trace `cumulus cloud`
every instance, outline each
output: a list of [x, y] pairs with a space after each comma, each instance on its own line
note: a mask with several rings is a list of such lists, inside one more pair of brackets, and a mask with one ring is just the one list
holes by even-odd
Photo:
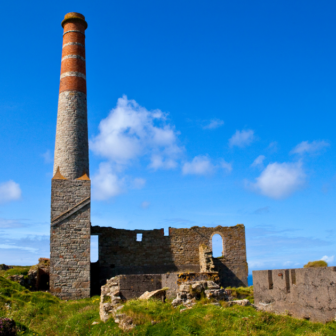
[[194, 158], [191, 162], [187, 162], [183, 165], [182, 169], [182, 173], [185, 175], [191, 174], [192, 175], [206, 175], [210, 174], [214, 171], [215, 167], [207, 156], [200, 156], [202, 155], [194, 157]]
[[254, 161], [251, 165], [251, 167], [255, 167], [264, 165], [263, 164], [263, 160], [264, 162], [265, 156], [263, 155], [259, 155]]
[[275, 163], [270, 164], [262, 171], [261, 175], [257, 178], [255, 183], [247, 184], [253, 189], [258, 192], [266, 196], [276, 199], [280, 199], [285, 197], [289, 195], [303, 185], [305, 178], [305, 174], [303, 170], [301, 162], [293, 163]]
[[308, 141], [304, 141], [297, 145], [290, 153], [293, 154], [297, 154], [302, 155], [306, 153], [311, 154], [316, 154], [320, 152], [327, 147], [331, 146], [330, 145], [329, 143], [323, 140], [321, 141], [312, 141], [310, 144]]
[[247, 146], [251, 144], [255, 138], [253, 130], [243, 130], [241, 131], [237, 130], [235, 134], [229, 139], [229, 146], [232, 147], [236, 146], [242, 148]]
[[226, 172], [230, 173], [232, 170], [232, 164], [227, 162], [223, 160], [222, 160], [220, 164], [220, 167], [224, 169]]
[[200, 155], [195, 157], [194, 157], [192, 161], [190, 162], [186, 162], [182, 167], [182, 171], [183, 175], [208, 175], [214, 173], [218, 168], [222, 168], [224, 170], [229, 173], [232, 171], [232, 164], [227, 162], [222, 159], [219, 164], [216, 165], [212, 163], [209, 157], [205, 155], [204, 156]]
[[334, 260], [334, 256], [326, 256], [326, 255], [322, 257], [321, 260], [322, 260], [328, 263], [328, 264], [333, 262]]
[[102, 162], [99, 166], [98, 172], [92, 177], [92, 184], [93, 188], [92, 190], [93, 198], [99, 200], [105, 200], [109, 198], [113, 197], [123, 192], [124, 180], [119, 178], [112, 168], [111, 164], [106, 162]]
[[209, 123], [210, 124], [208, 124], [204, 126], [203, 125], [203, 129], [213, 129], [221, 127], [223, 124], [224, 126], [224, 121], [219, 119], [211, 119]]
[[21, 197], [21, 190], [19, 184], [11, 180], [8, 181], [1, 184], [0, 185], [0, 203], [3, 203], [20, 199]]
[[167, 123], [167, 115], [159, 110], [149, 111], [145, 108], [141, 106], [134, 100], [129, 100], [125, 95], [117, 100], [117, 105], [106, 118], [101, 121], [99, 125], [99, 134], [90, 141], [90, 147], [93, 152], [109, 160], [110, 162], [120, 164], [127, 164], [131, 161], [140, 157], [148, 155], [150, 162], [150, 167], [155, 169], [162, 168], [170, 169], [176, 167], [176, 160], [183, 150], [177, 143], [177, 133], [173, 126]]

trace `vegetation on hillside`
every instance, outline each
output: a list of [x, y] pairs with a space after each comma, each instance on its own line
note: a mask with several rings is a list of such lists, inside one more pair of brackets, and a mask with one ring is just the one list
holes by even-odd
[[308, 262], [305, 266], [304, 264], [304, 268], [313, 268], [324, 267], [328, 267], [328, 266], [327, 262], [326, 262], [322, 260], [317, 260], [319, 261]]
[[226, 290], [230, 290], [231, 292], [231, 296], [235, 299], [247, 299], [252, 303], [254, 303], [254, 297], [253, 286], [248, 286], [250, 287], [236, 287], [238, 288], [232, 287], [227, 287]]
[[[112, 319], [103, 324], [99, 318], [99, 297], [74, 301], [62, 301], [48, 293], [42, 292], [32, 292], [16, 283], [0, 277], [0, 318], [4, 317], [13, 319], [19, 327], [19, 335], [98, 335], [153, 335], [157, 336], [164, 335], [248, 335], [336, 335], [336, 323], [321, 324], [292, 318], [288, 316], [279, 316], [263, 312], [258, 312], [254, 308], [237, 306], [227, 307], [224, 301], [221, 306], [216, 306], [202, 302], [190, 309], [180, 312], [181, 307], [173, 308], [170, 302], [164, 303], [157, 301], [142, 301], [136, 300], [128, 301], [123, 308], [123, 312], [132, 317], [137, 327], [128, 333], [124, 333]], [[242, 295], [244, 289], [236, 289], [237, 295]], [[92, 322], [99, 322], [97, 325]]]
[[11, 275], [22, 275], [27, 276], [28, 274], [28, 272], [31, 266], [12, 266], [14, 267], [7, 270], [0, 270], [0, 276], [7, 278]]

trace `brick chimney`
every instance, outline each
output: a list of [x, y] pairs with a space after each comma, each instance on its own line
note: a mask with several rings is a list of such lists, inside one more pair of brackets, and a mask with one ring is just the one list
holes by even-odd
[[67, 13], [62, 23], [63, 31], [63, 47], [58, 108], [54, 166], [54, 175], [52, 179], [51, 194], [51, 220], [50, 243], [50, 291], [62, 299], [78, 299], [90, 296], [90, 236], [91, 232], [90, 215], [90, 205], [91, 183], [89, 174], [87, 115], [85, 56], [85, 30], [87, 26], [84, 16], [78, 13]]
[[68, 179], [77, 179], [85, 174], [89, 175], [88, 135], [87, 122], [86, 74], [85, 51], [85, 32], [87, 25], [85, 18], [82, 14], [72, 12], [67, 14], [62, 22], [63, 32], [63, 46], [61, 67], [60, 86], [58, 108], [54, 166], [54, 176], [58, 170], [61, 175]]

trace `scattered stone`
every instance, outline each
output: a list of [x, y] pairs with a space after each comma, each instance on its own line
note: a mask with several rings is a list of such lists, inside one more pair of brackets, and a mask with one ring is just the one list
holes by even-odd
[[212, 281], [207, 281], [207, 288], [210, 289], [220, 289], [220, 286], [214, 282]]
[[193, 292], [200, 293], [202, 292], [203, 288], [202, 284], [199, 282], [194, 284], [191, 286]]
[[126, 316], [126, 317], [122, 319], [119, 323], [119, 327], [124, 331], [129, 331], [133, 329], [133, 328], [137, 325], [133, 324], [133, 321], [131, 317]]
[[196, 299], [200, 299], [201, 295], [203, 292], [208, 299], [212, 299], [217, 301], [222, 300], [228, 300], [228, 293], [224, 289], [220, 289], [220, 286], [213, 281], [186, 281], [184, 284], [179, 286], [179, 290], [177, 292], [176, 298], [172, 302], [172, 306], [176, 307], [183, 304], [187, 307], [191, 307], [196, 304]]
[[219, 302], [213, 302], [209, 304], [216, 306], [221, 306]]
[[251, 304], [249, 300], [245, 299], [241, 300], [230, 301], [228, 302], [228, 306], [236, 305], [247, 306], [251, 306]]
[[173, 306], [176, 307], [182, 304], [183, 304], [184, 301], [181, 299], [177, 298], [173, 300], [172, 303]]
[[92, 323], [92, 325], [96, 325], [100, 323], [95, 321]]
[[188, 293], [190, 290], [190, 286], [188, 285], [180, 285], [179, 287], [179, 291], [182, 292]]
[[147, 291], [140, 296], [139, 299], [140, 300], [148, 300], [152, 298], [155, 299], [159, 299], [163, 302], [165, 302], [166, 296], [166, 292], [169, 288], [165, 287], [167, 288], [157, 289], [159, 290], [149, 292]]

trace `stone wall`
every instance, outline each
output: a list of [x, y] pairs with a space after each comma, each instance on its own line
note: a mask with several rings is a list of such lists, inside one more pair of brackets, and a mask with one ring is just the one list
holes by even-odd
[[255, 304], [261, 309], [267, 311], [282, 314], [288, 314], [297, 318], [302, 318], [314, 321], [325, 322], [334, 320], [336, 312], [336, 267], [327, 267], [323, 268], [313, 268], [285, 269], [258, 271], [253, 271], [254, 295]]
[[[169, 228], [169, 236], [164, 236], [164, 229], [148, 230], [127, 230], [96, 226], [92, 226], [91, 235], [99, 235], [99, 259], [100, 285], [104, 285], [107, 279], [120, 274], [158, 274], [178, 272], [200, 272], [200, 245], [211, 246], [213, 234], [220, 234], [223, 239], [223, 247], [224, 255], [222, 259], [214, 259], [214, 263], [218, 265], [220, 272], [228, 278], [222, 281], [228, 286], [247, 285], [247, 271], [245, 237], [245, 226], [240, 224], [232, 227], [223, 227], [219, 226], [214, 228], [198, 227], [193, 227], [189, 229], [181, 229]], [[137, 234], [142, 234], [142, 241], [136, 241]]]
[[63, 299], [76, 299], [90, 296], [90, 180], [75, 180], [57, 179], [53, 178], [52, 183], [51, 208], [51, 234], [50, 247], [51, 251], [50, 260], [50, 291], [54, 294]]
[[64, 91], [59, 94], [56, 137], [54, 160], [54, 176], [56, 172], [58, 168], [61, 174], [66, 178], [71, 179], [75, 179], [81, 176], [85, 173], [89, 176], [88, 134], [87, 119], [87, 102], [85, 93], [73, 91]]

